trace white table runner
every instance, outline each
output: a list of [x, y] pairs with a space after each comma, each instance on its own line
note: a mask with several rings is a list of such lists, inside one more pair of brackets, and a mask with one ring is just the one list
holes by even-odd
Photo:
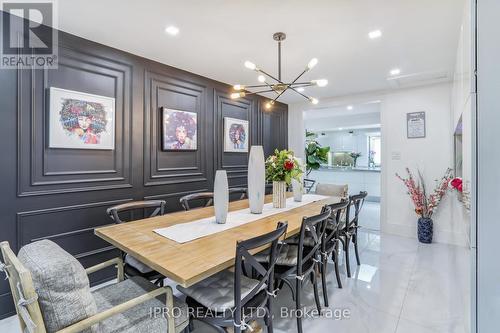
[[286, 199], [286, 207], [281, 209], [274, 208], [272, 203], [265, 203], [262, 214], [252, 214], [249, 208], [236, 211], [228, 212], [226, 224], [219, 224], [215, 222], [215, 216], [213, 216], [187, 223], [183, 223], [168, 227], [154, 230], [155, 233], [179, 243], [185, 243], [203, 237], [227, 230], [236, 227], [273, 215], [306, 205], [310, 203], [329, 198], [326, 196], [311, 194], [305, 194], [300, 202], [296, 202], [291, 198]]

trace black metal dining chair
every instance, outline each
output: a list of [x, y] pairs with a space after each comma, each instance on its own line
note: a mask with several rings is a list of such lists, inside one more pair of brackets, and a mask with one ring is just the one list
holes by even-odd
[[[273, 333], [272, 312], [272, 302], [277, 293], [274, 289], [274, 268], [280, 250], [283, 245], [279, 240], [286, 234], [287, 223], [279, 222], [275, 231], [236, 243], [236, 255], [234, 271], [225, 270], [188, 288], [177, 286], [179, 290], [186, 295], [186, 301], [190, 309], [191, 319], [197, 319], [215, 328], [217, 332], [225, 333], [227, 328], [234, 328], [234, 333], [239, 333], [250, 328], [249, 321], [257, 314], [255, 309], [265, 309], [265, 321], [268, 332]], [[270, 256], [269, 264], [264, 266], [255, 259], [251, 252], [257, 249], [268, 245]], [[251, 276], [247, 275], [249, 265], [256, 274]]]
[[[298, 315], [302, 309], [301, 300], [301, 292], [304, 285], [305, 279], [309, 278], [313, 286], [315, 302], [318, 311], [321, 312], [321, 307], [318, 289], [318, 280], [320, 276], [319, 270], [322, 263], [321, 257], [322, 243], [324, 237], [327, 221], [331, 214], [331, 208], [325, 205], [318, 215], [303, 218], [297, 245], [289, 242], [284, 244], [277, 258], [275, 269], [275, 277], [277, 284], [277, 289], [281, 290], [286, 284], [292, 292], [292, 298], [296, 301], [297, 317], [297, 324], [298, 332], [302, 333], [302, 316]], [[269, 262], [269, 253], [265, 251], [257, 255], [256, 258], [259, 262]], [[289, 279], [295, 279], [295, 289], [293, 283]]]
[[232, 188], [229, 188], [229, 194], [231, 199], [232, 194], [234, 196], [239, 195], [237, 199], [238, 200], [242, 200], [248, 198], [248, 192], [247, 188], [243, 187], [236, 187]]
[[[359, 193], [360, 194], [349, 196], [349, 206], [347, 210], [345, 221], [342, 221], [343, 223], [338, 234], [341, 241], [343, 245], [343, 249], [345, 253], [347, 275], [350, 279], [351, 275], [349, 255], [349, 246], [352, 241], [355, 251], [356, 260], [359, 267], [360, 261], [358, 245], [359, 215], [363, 206], [365, 200], [368, 194], [365, 190]], [[354, 217], [350, 220], [350, 215], [351, 207], [355, 208], [354, 209]]]
[[339, 288], [342, 288], [342, 284], [340, 276], [338, 252], [339, 252], [339, 246], [341, 242], [338, 236], [341, 218], [346, 215], [346, 212], [349, 206], [349, 200], [342, 200], [341, 202], [328, 205], [331, 210], [331, 214], [327, 221], [326, 229], [322, 243], [322, 258], [321, 273], [323, 294], [325, 306], [329, 306], [326, 280], [328, 263], [328, 258], [331, 256], [333, 260], [337, 283]]
[[[150, 200], [148, 201], [134, 201], [110, 207], [106, 210], [109, 217], [117, 224], [128, 222], [136, 220], [133, 216], [134, 211], [141, 211], [140, 218], [149, 217], [153, 217], [164, 214], [166, 203], [164, 200]], [[163, 280], [165, 277], [140, 261], [134, 257], [128, 254], [122, 252], [122, 258], [124, 261], [124, 272], [126, 277], [141, 276], [150, 281], [156, 281], [153, 283], [163, 286]], [[129, 215], [128, 218], [124, 218], [125, 213]]]
[[303, 182], [306, 193], [310, 193], [310, 192], [314, 186], [316, 182], [316, 180], [304, 178]]
[[[207, 207], [213, 205], [213, 199], [214, 195], [213, 192], [202, 192], [198, 193], [191, 194], [183, 196], [179, 199], [180, 203], [184, 210], [188, 211], [192, 209], [193, 203], [198, 203], [198, 207]], [[230, 199], [236, 197], [236, 200], [241, 200], [247, 198], [247, 188], [239, 187], [229, 188], [229, 195]]]
[[214, 196], [213, 192], [201, 192], [199, 193], [195, 193], [186, 195], [180, 198], [179, 201], [181, 205], [185, 211], [188, 211], [193, 208], [189, 205], [195, 203], [201, 204], [200, 203], [202, 204], [197, 206], [206, 207], [213, 205], [213, 196]]

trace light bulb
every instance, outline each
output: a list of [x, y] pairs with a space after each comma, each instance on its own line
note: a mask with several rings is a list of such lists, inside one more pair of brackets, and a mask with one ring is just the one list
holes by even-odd
[[395, 75], [399, 75], [401, 72], [402, 71], [398, 68], [395, 68], [390, 71], [390, 75], [395, 76]]
[[244, 66], [245, 64], [245, 67], [251, 70], [255, 70], [256, 69], [256, 65], [253, 63], [249, 61], [245, 61]]
[[240, 97], [240, 93], [233, 93], [229, 96], [233, 99], [236, 99]]
[[316, 105], [317, 104], [319, 103], [319, 100], [315, 98], [310, 97], [312, 98], [310, 98], [311, 103]]
[[274, 103], [274, 101], [270, 101], [266, 103], [265, 106], [266, 109], [270, 109]]
[[305, 89], [302, 87], [300, 87], [296, 89], [298, 90], [296, 91], [300, 92], [304, 92]]
[[369, 35], [368, 33], [370, 39], [376, 39], [382, 36], [382, 34], [381, 30], [375, 30], [370, 32], [369, 31]]
[[245, 86], [244, 85], [236, 84], [238, 85], [234, 85], [233, 88], [233, 89], [238, 91], [241, 90], [245, 89]]
[[353, 110], [353, 106], [352, 105], [348, 105], [347, 108], [347, 110]]
[[320, 79], [318, 80], [313, 80], [312, 83], [315, 84], [320, 87], [324, 87], [328, 84], [328, 80], [324, 79]]
[[314, 59], [311, 59], [307, 66], [309, 70], [316, 66], [318, 62], [318, 59], [316, 58], [312, 58]]
[[173, 36], [177, 35], [179, 32], [179, 28], [178, 28], [174, 26], [168, 26], [165, 30], [165, 32]]
[[262, 83], [264, 83], [266, 79], [264, 75], [259, 75], [258, 77], [258, 81]]

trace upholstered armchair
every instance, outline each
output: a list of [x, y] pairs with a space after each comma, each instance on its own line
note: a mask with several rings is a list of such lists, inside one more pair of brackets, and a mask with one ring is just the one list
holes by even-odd
[[[75, 258], [51, 241], [42, 240], [23, 246], [16, 258], [7, 241], [0, 243], [4, 263], [0, 263], [0, 269], [7, 274], [22, 331], [32, 333], [58, 332], [62, 333], [79, 332], [121, 332], [165, 332], [172, 333], [182, 331], [188, 324], [187, 305], [174, 297], [170, 287], [159, 288], [146, 279], [139, 277], [123, 280], [123, 262], [121, 258], [115, 258], [86, 269]], [[91, 291], [89, 283], [88, 275], [111, 266], [117, 266], [117, 282]]]

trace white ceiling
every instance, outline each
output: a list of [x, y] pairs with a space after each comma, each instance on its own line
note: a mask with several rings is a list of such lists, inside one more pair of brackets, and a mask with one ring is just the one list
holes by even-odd
[[[401, 75], [453, 71], [461, 19], [463, 0], [336, 0], [301, 1], [229, 0], [170, 1], [162, 0], [137, 1], [127, 0], [74, 0], [59, 2], [59, 28], [64, 31], [227, 83], [257, 84], [256, 74], [243, 66], [244, 60], [250, 60], [271, 73], [276, 75], [276, 44], [271, 37], [274, 32], [283, 31], [288, 35], [283, 45], [283, 79], [292, 80], [314, 56], [320, 60], [318, 64], [304, 79], [327, 78], [330, 84], [324, 88], [309, 88], [309, 94], [320, 99], [362, 92], [388, 89], [392, 86], [387, 80], [388, 72], [395, 67], [401, 68]], [[175, 38], [163, 32], [168, 25], [179, 26], [180, 32]], [[368, 31], [382, 29], [383, 37], [377, 40], [369, 40]], [[300, 97], [288, 91], [282, 100], [289, 102], [303, 101]]]
[[357, 129], [380, 128], [381, 121], [380, 117], [381, 107], [380, 102], [371, 102], [351, 105], [354, 109], [348, 110], [346, 105], [341, 105], [334, 107], [330, 107], [311, 109], [303, 112], [304, 124], [305, 129], [317, 132], [346, 130], [347, 129]]

